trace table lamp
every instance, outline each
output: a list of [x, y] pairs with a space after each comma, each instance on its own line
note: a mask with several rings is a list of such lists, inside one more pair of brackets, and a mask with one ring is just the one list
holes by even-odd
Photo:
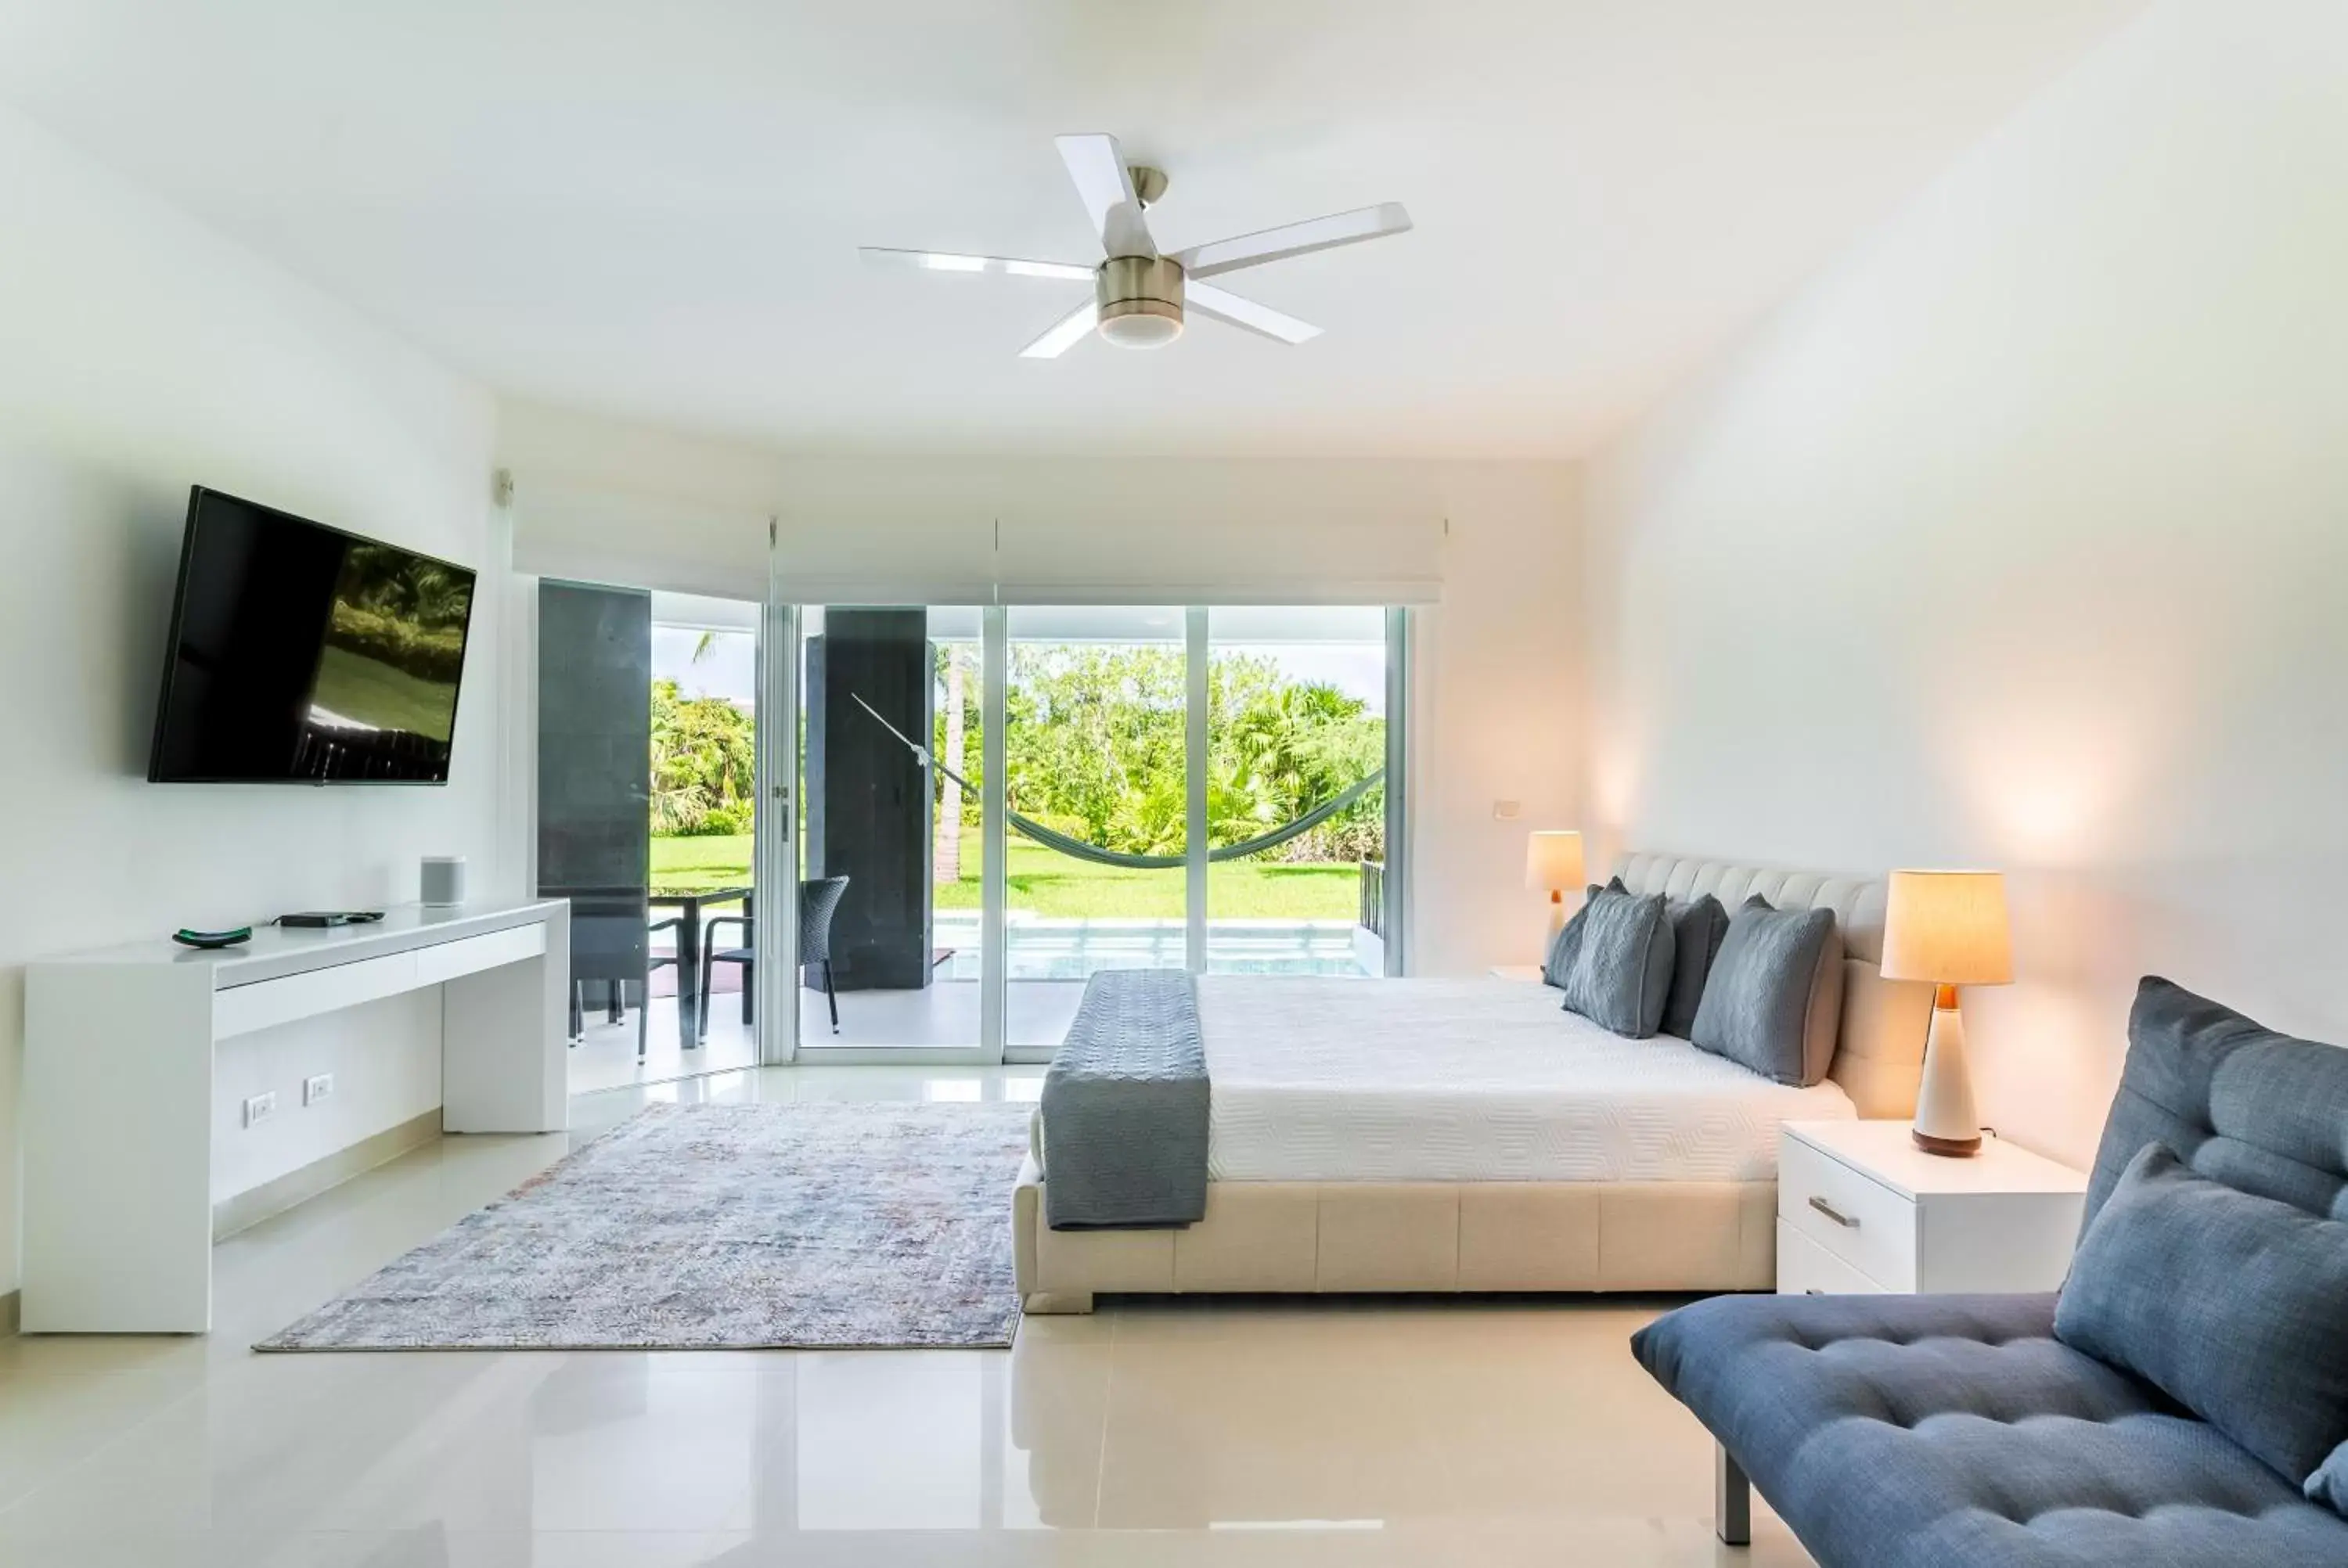
[[1548, 891], [1550, 897], [1549, 937], [1553, 939], [1564, 925], [1566, 917], [1563, 897], [1566, 889], [1584, 889], [1584, 857], [1581, 835], [1578, 831], [1535, 831], [1529, 835], [1526, 866], [1526, 886]]
[[1931, 982], [1937, 989], [1911, 1137], [1921, 1149], [1935, 1154], [1964, 1156], [1978, 1153], [1982, 1141], [1968, 1069], [1957, 989], [1961, 985], [2003, 984], [2013, 980], [2011, 944], [2002, 874], [1996, 872], [1900, 870], [1890, 875], [1881, 973], [1886, 979]]

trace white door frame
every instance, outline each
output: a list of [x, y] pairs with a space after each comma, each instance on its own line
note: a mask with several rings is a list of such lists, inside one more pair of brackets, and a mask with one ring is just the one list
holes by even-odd
[[[990, 1066], [1004, 1062], [1005, 1023], [1004, 915], [1006, 895], [1003, 787], [1004, 679], [1008, 664], [1004, 610], [999, 606], [982, 607], [982, 901], [980, 1009], [981, 1040], [967, 1044], [874, 1045], [835, 1043], [826, 1035], [800, 1030], [797, 965], [778, 972], [787, 982], [775, 1000], [762, 986], [757, 1006], [781, 1023], [763, 1029], [762, 1061], [832, 1065]], [[761, 704], [770, 699], [769, 678], [785, 690], [770, 692], [782, 721], [779, 768], [788, 799], [804, 786], [798, 776], [804, 605], [775, 602], [768, 605], [768, 622], [780, 611], [788, 616], [788, 659], [768, 661], [761, 675]], [[761, 860], [758, 885], [796, 887], [801, 846], [792, 843], [783, 866], [770, 873]], [[770, 923], [790, 928], [793, 958], [797, 951], [797, 899], [792, 897], [785, 919]], [[760, 725], [759, 756], [767, 757], [767, 726]], [[761, 786], [762, 808], [777, 796]], [[778, 600], [784, 586], [777, 581], [769, 596]]]
[[798, 766], [796, 738], [799, 731], [800, 613], [798, 606], [780, 600], [770, 579], [756, 645], [757, 726], [754, 740], [754, 887], [762, 895], [753, 925], [755, 1042], [761, 1065], [790, 1065], [798, 1055]]

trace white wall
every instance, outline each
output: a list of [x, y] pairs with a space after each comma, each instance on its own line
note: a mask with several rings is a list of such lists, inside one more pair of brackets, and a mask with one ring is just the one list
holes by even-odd
[[[1408, 524], [1428, 524], [1442, 579], [1442, 601], [1419, 612], [1412, 723], [1417, 973], [1476, 973], [1490, 963], [1531, 961], [1546, 929], [1541, 897], [1521, 887], [1524, 834], [1534, 826], [1572, 825], [1580, 812], [1579, 500], [1575, 470], [1558, 464], [1275, 460], [915, 457], [802, 458], [515, 403], [501, 410], [499, 456], [517, 476], [516, 524], [522, 559], [568, 559], [567, 571], [654, 586], [756, 598], [765, 591], [765, 518], [833, 518], [831, 526], [897, 532], [933, 526], [942, 538], [971, 518], [1104, 530], [1163, 558], [1166, 543], [1210, 528], [1218, 549], [1251, 529], [1272, 554], [1282, 532], [1303, 528], [1330, 579], [1361, 574], [1363, 559], [1409, 560]], [[935, 563], [910, 549], [901, 568], [917, 584]], [[1498, 799], [1522, 802], [1519, 820], [1493, 820]], [[1350, 519], [1365, 546], [1357, 556], [1341, 548]]]
[[2057, 1154], [2087, 1158], [2123, 1055], [2126, 1006], [2138, 975], [2158, 971], [2283, 1028], [2348, 1041], [2342, 886], [2348, 879], [2348, 8], [2329, 0], [2256, 0], [2241, 5], [2161, 3], [2024, 109], [1732, 354], [1599, 459], [1589, 481], [1592, 809], [1607, 831], [1635, 845], [1849, 867], [1980, 863], [2010, 870], [2021, 983], [1968, 995], [1987, 1120]]
[[[412, 899], [417, 856], [428, 851], [468, 854], [490, 890], [499, 885], [493, 781], [498, 630], [494, 598], [476, 620], [449, 787], [409, 789], [149, 786], [142, 778], [189, 486], [199, 482], [472, 564], [494, 566], [489, 487], [495, 413], [489, 399], [285, 274], [118, 180], [9, 110], [0, 109], [0, 631], [7, 676], [0, 684], [0, 1292], [17, 1283], [17, 1135], [24, 961], [46, 952], [264, 919], [286, 909]], [[223, 1163], [240, 1186], [266, 1180], [321, 1153], [299, 1107], [300, 1073], [337, 1071], [344, 1132], [354, 1138], [417, 1114], [417, 1075], [428, 1071], [437, 1102], [438, 1018], [428, 1013], [371, 1020], [277, 1063], [280, 1113]], [[358, 1047], [405, 1053], [404, 1064], [342, 1060]]]

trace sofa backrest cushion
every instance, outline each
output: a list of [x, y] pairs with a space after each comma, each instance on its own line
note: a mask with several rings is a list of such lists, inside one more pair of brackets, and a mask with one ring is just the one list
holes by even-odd
[[2348, 1222], [2320, 1218], [2284, 1202], [2256, 1196], [2193, 1173], [2164, 1145], [2153, 1143], [2134, 1155], [2083, 1239], [2059, 1298], [2054, 1329], [2064, 1343], [2146, 1378], [2298, 1486], [2302, 1486], [2348, 1437]]
[[2348, 1221], [2348, 1050], [2282, 1035], [2161, 978], [2143, 979], [2129, 1020], [2129, 1050], [2091, 1175], [2082, 1230], [2083, 1237], [2131, 1160], [2148, 1143], [2165, 1143], [2191, 1170], [2214, 1181], [2325, 1217]]

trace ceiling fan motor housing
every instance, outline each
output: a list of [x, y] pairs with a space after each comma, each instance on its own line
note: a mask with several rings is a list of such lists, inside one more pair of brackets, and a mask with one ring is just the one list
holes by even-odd
[[1111, 257], [1099, 267], [1096, 282], [1099, 334], [1116, 346], [1138, 349], [1161, 347], [1180, 335], [1183, 327], [1184, 272], [1179, 263], [1167, 257]]

